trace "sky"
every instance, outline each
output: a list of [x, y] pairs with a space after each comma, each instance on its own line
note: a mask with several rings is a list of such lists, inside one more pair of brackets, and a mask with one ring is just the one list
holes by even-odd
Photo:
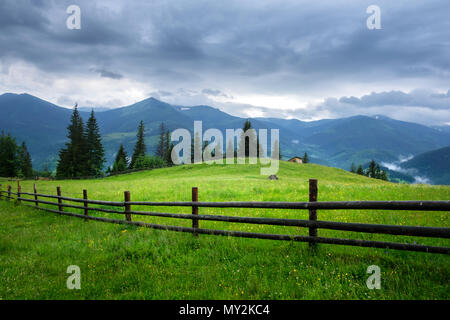
[[[217, 1], [196, 0], [132, 1], [1, 0], [0, 5], [0, 92], [28, 93], [64, 107], [72, 107], [76, 102], [81, 106], [114, 108], [129, 105], [152, 96], [163, 101], [179, 105], [211, 105], [236, 116], [294, 118], [306, 121], [360, 115], [384, 115], [397, 119], [431, 125], [450, 125], [450, 0], [413, 1], [345, 0], [328, 1], [274, 0]], [[71, 4], [80, 7], [80, 29], [68, 29], [66, 20], [73, 15], [66, 10]], [[373, 14], [366, 10], [371, 4], [380, 7], [380, 29], [369, 29], [366, 22]]]

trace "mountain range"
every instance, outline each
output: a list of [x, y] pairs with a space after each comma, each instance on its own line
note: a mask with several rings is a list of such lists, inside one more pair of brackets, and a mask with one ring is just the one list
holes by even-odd
[[[344, 118], [313, 121], [303, 121], [295, 119], [261, 118], [249, 118], [253, 128], [280, 129], [280, 141], [281, 151], [284, 160], [307, 152], [312, 162], [348, 169], [353, 161], [356, 165], [364, 164], [373, 159], [381, 163], [396, 163], [403, 157], [417, 159], [417, 163], [407, 162], [400, 164], [409, 170], [415, 169], [417, 174], [425, 176], [433, 183], [450, 184], [450, 170], [448, 157], [435, 157], [426, 153], [450, 146], [450, 126], [438, 127], [430, 127], [420, 124], [396, 120], [381, 116], [356, 116]], [[242, 128], [245, 118], [235, 117], [211, 106], [184, 106], [172, 105], [153, 98], [149, 98], [131, 105], [113, 109], [95, 109], [103, 140], [108, 165], [112, 162], [120, 143], [124, 144], [126, 151], [131, 154], [136, 138], [136, 132], [139, 122], [143, 119], [146, 129], [147, 152], [155, 152], [161, 121], [170, 130], [184, 128], [193, 131], [193, 120], [202, 120], [204, 129], [215, 128], [221, 130]], [[26, 141], [33, 160], [34, 167], [41, 170], [46, 164], [51, 168], [55, 167], [59, 150], [67, 140], [66, 133], [72, 111], [28, 94], [6, 93], [0, 96], [0, 129], [16, 138], [18, 142]], [[421, 164], [434, 159], [440, 159], [436, 165], [447, 172], [444, 179], [431, 178], [430, 171]], [[87, 121], [90, 110], [86, 108], [79, 108], [81, 116]], [[445, 148], [435, 154], [440, 155], [446, 152]], [[398, 171], [400, 176], [405, 173]]]

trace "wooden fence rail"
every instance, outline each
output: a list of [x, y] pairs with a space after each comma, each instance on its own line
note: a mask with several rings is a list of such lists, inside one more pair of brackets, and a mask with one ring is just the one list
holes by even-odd
[[[318, 229], [325, 229], [367, 233], [439, 238], [450, 239], [450, 228], [440, 227], [407, 226], [338, 222], [317, 220], [318, 210], [402, 210], [425, 211], [450, 211], [450, 201], [355, 201], [323, 202], [317, 201], [318, 190], [317, 185], [317, 180], [311, 179], [309, 183], [309, 202], [198, 202], [198, 188], [192, 188], [192, 201], [184, 202], [165, 202], [131, 201], [130, 191], [124, 191], [124, 201], [112, 201], [88, 200], [87, 190], [83, 190], [83, 199], [62, 196], [60, 187], [56, 188], [57, 195], [38, 194], [36, 184], [33, 185], [33, 193], [23, 192], [18, 181], [17, 192], [12, 192], [10, 184], [4, 192], [0, 186], [0, 198], [15, 199], [27, 206], [50, 212], [82, 218], [86, 221], [91, 220], [123, 224], [128, 224], [158, 229], [193, 233], [197, 238], [199, 234], [221, 235], [239, 237], [279, 240], [287, 240], [308, 242], [313, 249], [319, 243], [418, 251], [433, 253], [450, 254], [450, 247], [443, 247], [405, 243], [347, 239], [328, 238], [318, 236]], [[224, 208], [296, 209], [309, 211], [309, 220], [274, 218], [246, 217], [218, 215], [199, 215], [199, 207]], [[200, 220], [279, 226], [288, 226], [309, 228], [309, 236], [295, 235], [258, 233], [200, 228], [198, 224]], [[132, 221], [132, 215], [151, 216], [192, 220], [192, 227], [186, 227], [154, 224], [138, 221]], [[130, 206], [161, 206], [170, 207], [175, 206], [192, 208], [192, 214], [169, 213], [148, 211], [133, 211]], [[89, 211], [94, 211], [124, 215], [126, 219], [114, 219], [89, 215]], [[83, 214], [76, 213], [62, 210], [65, 208], [71, 208], [83, 210]], [[91, 205], [104, 205], [114, 207], [123, 207], [123, 210], [109, 209]], [[41, 204], [56, 206], [59, 210], [54, 210], [38, 205]], [[63, 200], [78, 203], [83, 205], [63, 203]], [[57, 202], [43, 200], [38, 198], [56, 199]], [[33, 199], [23, 197], [32, 195]]]

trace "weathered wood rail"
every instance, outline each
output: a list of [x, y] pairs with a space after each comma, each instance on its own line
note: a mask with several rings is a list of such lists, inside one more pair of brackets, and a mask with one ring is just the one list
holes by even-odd
[[[317, 180], [311, 179], [309, 183], [309, 202], [198, 202], [198, 188], [192, 188], [192, 201], [176, 202], [131, 201], [130, 191], [124, 191], [124, 201], [105, 201], [88, 199], [87, 190], [83, 190], [83, 199], [62, 196], [60, 186], [56, 188], [57, 195], [41, 194], [34, 183], [33, 193], [23, 192], [18, 181], [17, 192], [13, 192], [9, 184], [5, 192], [0, 186], [0, 198], [14, 199], [20, 202], [32, 203], [35, 205], [23, 204], [45, 211], [82, 218], [86, 221], [91, 220], [122, 224], [128, 224], [157, 229], [192, 233], [196, 236], [203, 234], [277, 240], [284, 240], [308, 242], [313, 248], [319, 243], [404, 250], [446, 254], [450, 254], [450, 247], [444, 247], [406, 243], [322, 237], [318, 236], [318, 229], [324, 229], [368, 233], [437, 238], [450, 238], [450, 228], [440, 227], [409, 226], [323, 221], [317, 220], [319, 210], [397, 210], [420, 211], [443, 211], [450, 212], [450, 201], [355, 201], [321, 202], [317, 201]], [[273, 209], [288, 209], [309, 210], [309, 220], [276, 218], [247, 217], [216, 215], [202, 215], [198, 212], [200, 207], [217, 208], [250, 208]], [[309, 228], [309, 236], [297, 235], [256, 233], [226, 230], [207, 229], [199, 228], [200, 220], [279, 226], [288, 226]], [[139, 216], [149, 216], [192, 220], [192, 227], [162, 225], [138, 221], [132, 221], [132, 215]], [[133, 211], [132, 206], [192, 207], [192, 214], [170, 213], [147, 211]], [[88, 215], [90, 211], [109, 213], [124, 215], [126, 219], [115, 219]], [[83, 210], [83, 214], [66, 211], [63, 208], [71, 208]], [[100, 205], [112, 207], [123, 207], [123, 210], [109, 209], [91, 205]], [[40, 204], [57, 206], [57, 210], [38, 205]], [[57, 202], [43, 200], [39, 198], [56, 199]], [[82, 205], [72, 204], [67, 202], [79, 203]], [[32, 198], [24, 198], [30, 195]]]

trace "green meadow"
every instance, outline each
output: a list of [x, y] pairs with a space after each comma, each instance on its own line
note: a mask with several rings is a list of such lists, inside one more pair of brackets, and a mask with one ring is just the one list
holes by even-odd
[[[191, 234], [91, 221], [46, 212], [3, 199], [0, 203], [0, 299], [450, 299], [450, 257], [445, 255], [321, 244], [313, 251], [306, 243], [200, 235], [197, 239]], [[102, 179], [46, 181], [21, 181], [22, 191], [31, 193], [35, 182], [39, 193], [56, 194], [56, 186], [60, 186], [65, 196], [82, 198], [82, 189], [87, 189], [89, 199], [123, 201], [125, 190], [130, 191], [132, 201], [191, 201], [191, 187], [199, 187], [199, 201], [308, 201], [308, 179], [318, 179], [318, 201], [371, 200], [450, 200], [450, 186], [394, 184], [361, 176], [338, 169], [312, 164], [300, 165], [281, 161], [278, 174], [279, 180], [272, 181], [261, 175], [259, 165], [187, 165], [126, 174]], [[450, 227], [448, 212], [387, 211], [376, 210], [318, 210], [318, 220], [371, 223], [399, 225]], [[450, 240], [413, 237], [368, 234], [318, 229], [319, 236], [450, 246]], [[241, 216], [308, 219], [308, 211], [302, 210], [199, 208], [199, 214], [215, 214]], [[201, 228], [284, 234], [307, 235], [309, 230], [305, 228], [199, 221]], [[66, 270], [69, 265], [78, 265], [81, 271], [81, 290], [69, 290], [66, 286], [67, 275]], [[133, 220], [169, 225], [190, 226], [192, 221], [180, 219], [140, 216], [132, 216]], [[366, 287], [367, 269], [372, 264], [381, 268], [381, 290], [371, 290]], [[141, 207], [133, 206], [132, 210], [190, 213], [190, 208], [164, 207]], [[90, 212], [92, 215], [123, 219], [123, 215]], [[0, 178], [3, 191], [9, 183], [16, 192], [16, 183]], [[75, 209], [64, 208], [73, 212], [82, 212]]]

